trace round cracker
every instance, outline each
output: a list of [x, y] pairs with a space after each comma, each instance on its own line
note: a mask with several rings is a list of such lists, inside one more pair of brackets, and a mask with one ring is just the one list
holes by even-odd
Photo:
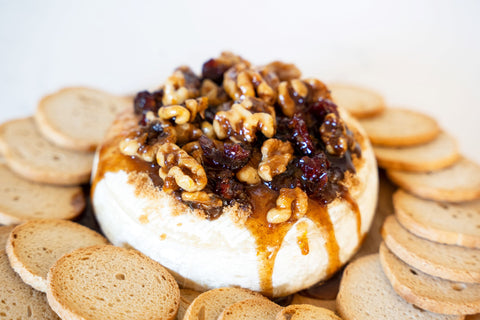
[[173, 277], [167, 270], [158, 263], [137, 251], [133, 250], [106, 245], [78, 249], [62, 257], [53, 265], [48, 275], [47, 299], [53, 310], [63, 319], [102, 319], [106, 320], [141, 319], [161, 319], [170, 320], [175, 318], [179, 305], [180, 294], [178, 286]]
[[432, 200], [454, 202], [460, 202], [480, 199], [480, 166], [466, 158], [462, 158], [451, 166], [441, 170], [421, 173], [396, 170], [387, 170], [387, 174], [391, 181], [406, 190], [420, 197]]
[[398, 190], [393, 196], [393, 203], [396, 217], [402, 225], [412, 233], [420, 237], [433, 241], [446, 244], [457, 245], [480, 249], [480, 200], [465, 202], [456, 204], [452, 203], [432, 201], [419, 198], [402, 190]]
[[413, 304], [423, 309], [436, 313], [457, 315], [474, 314], [480, 312], [480, 284], [472, 283], [455, 282], [436, 277], [431, 276], [407, 264], [401, 260], [390, 251], [383, 242], [380, 247], [380, 259], [382, 267], [396, 293], [408, 302]]
[[25, 118], [10, 121], [5, 123], [0, 126], [0, 140], [4, 142], [5, 152], [4, 156], [6, 162], [10, 169], [19, 175], [29, 180], [42, 183], [49, 183], [63, 185], [72, 185], [89, 182], [94, 153], [75, 152], [63, 149], [46, 140], [38, 130], [32, 118]]
[[408, 264], [427, 274], [449, 280], [453, 281], [475, 283], [480, 283], [480, 250], [458, 246], [441, 244], [421, 238], [409, 232], [399, 224], [395, 216], [392, 215], [386, 219], [382, 229], [382, 235], [386, 245], [395, 255]]
[[438, 137], [431, 141], [421, 145], [406, 147], [399, 147], [395, 148], [391, 147], [374, 146], [374, 152], [379, 166], [386, 169], [391, 169], [408, 171], [421, 172], [437, 170], [442, 169], [451, 165], [459, 159], [460, 155], [456, 141], [453, 137], [448, 134], [441, 132]]
[[382, 96], [374, 91], [363, 87], [345, 84], [336, 83], [328, 85], [333, 100], [338, 106], [342, 107], [351, 113], [355, 118], [363, 118], [375, 116], [381, 113], [385, 108], [385, 102]]
[[435, 120], [429, 116], [425, 114], [411, 110], [399, 108], [387, 108], [381, 113], [374, 117], [359, 120], [371, 141], [375, 145], [380, 145], [392, 147], [412, 146], [429, 142], [436, 138], [440, 132], [440, 128]]
[[107, 130], [115, 118], [117, 114], [126, 108], [132, 106], [133, 99], [124, 97], [115, 96], [106, 92], [94, 89], [82, 87], [65, 88], [45, 97], [40, 101], [35, 114], [35, 119], [40, 131], [48, 140], [61, 147], [72, 150], [83, 151], [94, 151], [104, 138]]
[[47, 286], [47, 274], [51, 266], [63, 255], [79, 248], [97, 245], [108, 244], [108, 240], [96, 232], [79, 224], [70, 221], [62, 220], [32, 220], [18, 226], [11, 232], [6, 245], [6, 249], [12, 268], [19, 274], [23, 281], [39, 291], [46, 292]]

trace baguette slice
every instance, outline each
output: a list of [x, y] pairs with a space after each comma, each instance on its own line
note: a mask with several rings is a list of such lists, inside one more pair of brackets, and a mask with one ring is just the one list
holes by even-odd
[[379, 254], [382, 267], [394, 290], [407, 301], [423, 309], [438, 313], [454, 315], [462, 315], [480, 313], [480, 284], [476, 284], [451, 281], [431, 276], [407, 264], [401, 260], [390, 251], [384, 243], [381, 244]]
[[108, 244], [108, 241], [104, 237], [92, 230], [79, 224], [70, 221], [62, 220], [32, 220], [16, 227], [10, 234], [6, 247], [7, 252], [12, 268], [19, 274], [23, 281], [39, 291], [46, 292], [47, 286], [47, 273], [51, 266], [63, 255], [79, 248], [97, 245]]
[[227, 287], [223, 288], [220, 288], [207, 291], [199, 295], [191, 304], [185, 313], [184, 320], [195, 320], [199, 319], [210, 320], [216, 320], [220, 315], [224, 309], [234, 303], [248, 299], [262, 299], [269, 300], [258, 293], [249, 290], [238, 288]]
[[60, 148], [45, 139], [38, 130], [32, 118], [25, 118], [10, 121], [0, 125], [0, 139], [4, 144], [5, 160], [10, 169], [19, 175], [29, 180], [42, 183], [49, 183], [63, 185], [73, 185], [89, 182], [93, 159], [93, 153], [88, 153], [71, 151]]
[[391, 181], [406, 190], [420, 197], [432, 200], [454, 202], [461, 202], [480, 199], [480, 166], [472, 161], [462, 158], [452, 166], [438, 171], [419, 173], [395, 170], [387, 170], [387, 174]]
[[68, 187], [40, 184], [22, 178], [11, 171], [6, 165], [0, 164], [0, 223], [8, 225], [13, 224], [18, 224], [33, 219], [45, 218], [72, 219], [80, 214], [85, 207], [85, 195], [80, 187]]
[[177, 319], [179, 320], [183, 320], [185, 315], [186, 310], [187, 310], [190, 305], [190, 304], [202, 293], [197, 291], [188, 289], [180, 289], [180, 303], [177, 315]]
[[382, 229], [382, 233], [386, 246], [398, 257], [406, 263], [430, 275], [453, 281], [476, 283], [480, 283], [480, 250], [451, 245], [447, 245], [434, 242], [421, 238], [409, 232], [399, 224], [395, 216], [391, 215], [386, 220]]
[[331, 95], [334, 102], [339, 106], [344, 108], [357, 118], [363, 118], [375, 116], [381, 113], [385, 108], [385, 101], [381, 95], [371, 90], [361, 87], [339, 83], [337, 84], [329, 84], [328, 87], [331, 91]]
[[398, 190], [393, 197], [393, 202], [397, 219], [406, 229], [420, 237], [433, 241], [446, 244], [458, 245], [467, 247], [480, 249], [480, 200], [473, 201], [455, 204], [451, 203], [431, 201], [416, 197], [402, 190]]
[[313, 306], [306, 304], [293, 304], [284, 308], [276, 315], [276, 320], [308, 320], [312, 319], [325, 320], [342, 320], [335, 313], [327, 309]]
[[55, 320], [60, 319], [49, 306], [45, 294], [35, 290], [23, 282], [21, 278], [11, 269], [5, 250], [0, 250], [0, 319], [44, 319]]
[[46, 138], [55, 144], [63, 148], [80, 151], [95, 151], [96, 147], [101, 143], [107, 130], [115, 118], [117, 114], [133, 104], [133, 99], [116, 96], [103, 91], [82, 87], [65, 88], [43, 98], [40, 102], [35, 114], [35, 119], [39, 129]]
[[370, 118], [360, 119], [360, 123], [364, 128], [372, 143], [372, 144], [393, 147], [413, 146], [429, 142], [436, 138], [440, 132], [440, 128], [435, 120], [429, 116], [412, 110], [397, 108], [386, 108], [383, 112], [376, 116]]
[[218, 320], [250, 320], [254, 319], [263, 320], [275, 320], [277, 315], [282, 309], [282, 307], [267, 299], [257, 298], [248, 299], [237, 302], [230, 305], [225, 308], [218, 318]]
[[304, 296], [300, 294], [296, 293], [293, 297], [291, 304], [306, 304], [318, 307], [327, 309], [332, 311], [336, 311], [336, 300], [324, 299], [320, 299]]
[[457, 319], [464, 319], [464, 316], [452, 315], [445, 315], [428, 312], [416, 307], [402, 299], [393, 289], [389, 281], [383, 272], [380, 263], [378, 254], [372, 254], [357, 259], [350, 263], [346, 268], [343, 275], [337, 300], [337, 310], [341, 317], [346, 320], [360, 320], [383, 319], [395, 320], [416, 319], [446, 319], [450, 320]]
[[180, 295], [179, 288], [172, 275], [161, 265], [135, 250], [127, 249], [107, 245], [82, 248], [65, 255], [55, 263], [48, 274], [47, 299], [53, 310], [63, 319], [94, 319], [111, 320], [144, 319], [174, 319], [178, 310]]
[[383, 168], [408, 171], [421, 172], [432, 171], [442, 169], [451, 165], [458, 160], [460, 156], [456, 140], [445, 132], [441, 132], [437, 138], [427, 143], [415, 146], [398, 148], [378, 146], [374, 146], [374, 150], [377, 160], [378, 165]]

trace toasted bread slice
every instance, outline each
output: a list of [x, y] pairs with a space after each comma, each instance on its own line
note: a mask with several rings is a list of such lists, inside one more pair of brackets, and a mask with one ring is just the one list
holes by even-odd
[[0, 318], [5, 319], [47, 319], [55, 320], [60, 319], [49, 306], [45, 294], [35, 290], [23, 282], [21, 278], [11, 269], [5, 250], [0, 250]]
[[363, 118], [375, 116], [381, 113], [385, 108], [385, 102], [382, 96], [372, 90], [357, 86], [345, 84], [336, 83], [328, 85], [328, 87], [331, 91], [331, 95], [334, 102], [339, 106], [344, 108], [357, 118]]
[[93, 159], [93, 153], [78, 152], [66, 150], [56, 146], [44, 138], [38, 130], [32, 118], [25, 118], [10, 121], [0, 125], [0, 139], [4, 143], [5, 151], [4, 157], [6, 162], [10, 169], [19, 175], [29, 180], [42, 183], [49, 183], [63, 185], [72, 185], [89, 182]]
[[45, 218], [68, 219], [72, 219], [80, 214], [85, 207], [85, 195], [80, 187], [67, 187], [42, 184], [27, 180], [13, 173], [6, 165], [0, 164], [0, 223], [8, 225], [13, 224], [18, 224], [33, 219]]
[[413, 319], [446, 319], [450, 320], [457, 319], [464, 319], [464, 316], [452, 315], [445, 315], [428, 312], [416, 307], [402, 299], [393, 289], [389, 281], [383, 272], [380, 263], [378, 254], [372, 254], [357, 259], [350, 263], [346, 268], [343, 275], [337, 300], [337, 310], [341, 317], [346, 320], [359, 320], [382, 319], [396, 320]]
[[480, 284], [457, 282], [447, 280], [429, 275], [405, 263], [390, 251], [384, 243], [381, 244], [379, 254], [382, 267], [396, 293], [407, 301], [423, 309], [438, 313], [456, 315], [474, 314], [480, 312]]
[[412, 110], [397, 108], [388, 108], [375, 117], [360, 119], [360, 123], [364, 128], [373, 144], [394, 147], [411, 146], [426, 143], [436, 138], [440, 132], [439, 126], [435, 120], [429, 116]]
[[8, 240], [10, 233], [15, 227], [15, 225], [8, 225], [6, 226], [0, 226], [0, 250], [5, 250], [7, 240]]
[[179, 288], [172, 275], [158, 263], [135, 250], [127, 249], [106, 245], [82, 248], [65, 255], [56, 262], [50, 270], [48, 277], [47, 299], [53, 310], [63, 319], [95, 319], [112, 320], [135, 319], [174, 319], [178, 310], [180, 295]]
[[438, 171], [419, 173], [395, 170], [387, 170], [387, 174], [391, 181], [406, 190], [420, 197], [432, 200], [454, 202], [461, 202], [480, 199], [480, 166], [472, 161], [463, 158], [451, 166]]
[[447, 245], [434, 242], [421, 238], [409, 232], [399, 224], [395, 216], [391, 215], [386, 220], [382, 230], [382, 234], [386, 245], [395, 255], [408, 264], [430, 275], [453, 281], [477, 283], [480, 283], [480, 250], [451, 245]]
[[423, 172], [442, 169], [451, 165], [459, 159], [460, 155], [456, 141], [453, 137], [442, 131], [434, 140], [427, 143], [415, 146], [398, 148], [378, 146], [374, 146], [374, 150], [377, 160], [378, 165], [383, 168], [408, 171]]
[[63, 148], [80, 151], [94, 151], [103, 139], [106, 132], [118, 113], [133, 105], [132, 99], [124, 97], [115, 96], [106, 92], [89, 88], [81, 87], [71, 87], [65, 88], [43, 98], [40, 102], [35, 114], [35, 119], [39, 129], [46, 138], [55, 144]]
[[32, 220], [16, 227], [10, 234], [6, 247], [7, 252], [12, 268], [19, 274], [23, 281], [39, 291], [46, 292], [47, 284], [47, 274], [51, 266], [63, 255], [79, 248], [97, 245], [108, 244], [108, 241], [104, 237], [92, 230], [79, 224], [70, 221], [62, 220]]
[[218, 320], [250, 320], [254, 319], [265, 320], [272, 320], [276, 319], [276, 315], [282, 310], [282, 307], [267, 299], [257, 298], [248, 299], [237, 302], [230, 305], [225, 308], [218, 318]]
[[276, 320], [308, 320], [312, 319], [325, 320], [342, 320], [335, 313], [327, 309], [306, 304], [293, 304], [284, 308], [276, 315]]
[[180, 303], [177, 315], [177, 319], [179, 320], [183, 320], [185, 315], [186, 310], [187, 310], [190, 305], [201, 293], [201, 292], [193, 290], [187, 289], [180, 289]]
[[184, 320], [195, 320], [199, 319], [210, 320], [216, 320], [220, 315], [224, 309], [234, 303], [248, 299], [262, 299], [269, 300], [260, 294], [249, 290], [239, 288], [228, 287], [224, 288], [220, 288], [207, 291], [199, 295], [191, 304], [185, 313]]
[[402, 190], [398, 190], [393, 197], [393, 202], [395, 210], [395, 214], [400, 223], [411, 232], [423, 238], [440, 243], [456, 245], [480, 249], [480, 200], [465, 202], [456, 204], [452, 203], [432, 201], [419, 198]]

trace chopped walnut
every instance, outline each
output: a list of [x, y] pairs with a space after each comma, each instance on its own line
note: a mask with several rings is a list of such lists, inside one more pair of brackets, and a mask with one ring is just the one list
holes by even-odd
[[177, 138], [175, 129], [171, 125], [158, 122], [150, 122], [143, 131], [137, 131], [130, 135], [125, 139], [120, 142], [119, 146], [120, 150], [124, 155], [131, 156], [136, 156], [147, 162], [153, 162], [156, 154], [158, 150], [163, 143], [176, 143]]
[[208, 99], [207, 97], [199, 97], [201, 98], [193, 99], [189, 99], [185, 101], [185, 105], [186, 107], [190, 112], [190, 117], [189, 122], [194, 121], [198, 113], [202, 117], [200, 118], [204, 118], [204, 113], [206, 109], [207, 109], [209, 104]]
[[212, 124], [206, 121], [203, 121], [201, 125], [201, 129], [204, 135], [211, 139], [215, 139], [216, 137], [214, 129]]
[[321, 135], [322, 140], [325, 144], [327, 152], [338, 157], [342, 157], [348, 149], [347, 131], [344, 123], [342, 119], [338, 117], [335, 113], [330, 113], [325, 116], [324, 121], [319, 130]]
[[261, 180], [256, 168], [252, 166], [248, 165], [246, 165], [237, 172], [236, 175], [237, 179], [242, 182], [246, 183], [250, 185], [255, 185], [261, 182]]
[[270, 104], [274, 104], [277, 97], [276, 90], [262, 77], [260, 73], [248, 68], [243, 64], [237, 64], [225, 72], [223, 84], [225, 90], [230, 97], [235, 100], [242, 100], [248, 97], [255, 97], [256, 95], [261, 99]]
[[183, 201], [190, 202], [206, 207], [220, 207], [223, 205], [223, 201], [216, 195], [212, 193], [208, 193], [203, 191], [189, 192], [184, 191], [181, 196]]
[[170, 106], [165, 106], [161, 107], [158, 111], [158, 116], [163, 120], [168, 120], [174, 118], [175, 118], [175, 123], [178, 124], [184, 124], [188, 122], [189, 122], [191, 116], [190, 112], [186, 107], [179, 105], [168, 105]]
[[202, 161], [203, 156], [203, 152], [201, 148], [200, 143], [197, 141], [193, 141], [184, 145], [182, 148], [185, 151], [190, 155], [199, 163], [203, 162]]
[[294, 79], [295, 80], [281, 82], [278, 88], [278, 102], [281, 107], [283, 114], [289, 117], [292, 117], [296, 110], [296, 104], [304, 102], [308, 96], [309, 90], [307, 86], [304, 82], [300, 80]]
[[261, 178], [265, 181], [272, 181], [273, 177], [286, 171], [288, 163], [293, 159], [293, 149], [289, 141], [284, 142], [280, 140], [276, 139], [267, 139], [263, 144], [261, 148], [262, 156], [262, 160], [259, 165], [258, 169], [258, 173]]
[[240, 104], [234, 104], [230, 110], [217, 112], [214, 119], [213, 126], [215, 133], [219, 139], [224, 139], [230, 136], [241, 135], [246, 141], [250, 142], [255, 141], [256, 133], [259, 129], [266, 137], [271, 138], [275, 133], [275, 121], [273, 116], [265, 112], [253, 113]]
[[305, 192], [297, 187], [293, 189], [283, 188], [280, 190], [280, 194], [276, 201], [276, 207], [268, 211], [267, 216], [267, 222], [274, 224], [285, 222], [289, 220], [293, 215], [295, 219], [299, 219], [304, 216], [307, 212], [308, 208], [308, 197]]
[[317, 101], [323, 99], [333, 100], [332, 99], [330, 93], [330, 91], [325, 84], [321, 81], [317, 79], [313, 78], [310, 78], [303, 80], [310, 88], [311, 94], [310, 100], [313, 101]]
[[216, 83], [209, 79], [205, 79], [202, 83], [202, 85], [200, 91], [201, 96], [208, 98], [208, 103], [212, 106], [216, 106], [226, 102], [230, 99], [229, 98], [226, 93], [223, 87], [217, 85]]
[[276, 74], [280, 81], [286, 81], [300, 78], [301, 74], [300, 70], [293, 64], [290, 64], [284, 63], [280, 61], [274, 61], [263, 67], [264, 70], [267, 70]]
[[164, 143], [159, 149], [157, 153], [157, 162], [160, 167], [159, 174], [164, 181], [164, 191], [170, 192], [181, 188], [185, 191], [191, 192], [200, 191], [205, 187], [208, 181], [205, 171], [201, 164], [197, 161], [185, 151], [179, 148], [176, 144], [170, 143]]
[[172, 75], [168, 78], [163, 88], [164, 94], [162, 99], [163, 105], [174, 105], [183, 103], [184, 101], [188, 99], [197, 97], [199, 93], [200, 80], [190, 68], [185, 66], [183, 66], [176, 69]]

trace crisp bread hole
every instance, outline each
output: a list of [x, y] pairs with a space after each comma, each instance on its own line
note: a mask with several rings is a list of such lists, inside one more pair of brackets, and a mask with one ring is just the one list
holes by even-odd
[[412, 274], [414, 275], [418, 275], [418, 274], [415, 270], [411, 269], [409, 269]]
[[459, 217], [455, 214], [452, 214], [452, 217], [455, 219]]
[[27, 308], [27, 317], [31, 317], [32, 315], [31, 307], [29, 305]]
[[448, 209], [449, 207], [449, 205], [445, 203], [438, 203], [439, 206], [444, 209]]
[[477, 225], [476, 228], [480, 228], [480, 225]]
[[117, 274], [115, 275], [116, 279], [121, 280], [125, 280], [125, 275], [123, 274]]
[[13, 201], [17, 201], [21, 198], [19, 196], [15, 196], [14, 198], [13, 196]]
[[56, 161], [60, 160], [59, 156], [55, 155], [51, 158]]
[[466, 287], [466, 285], [462, 283], [455, 283], [453, 284], [452, 285], [452, 289], [456, 291], [461, 291], [465, 289]]

